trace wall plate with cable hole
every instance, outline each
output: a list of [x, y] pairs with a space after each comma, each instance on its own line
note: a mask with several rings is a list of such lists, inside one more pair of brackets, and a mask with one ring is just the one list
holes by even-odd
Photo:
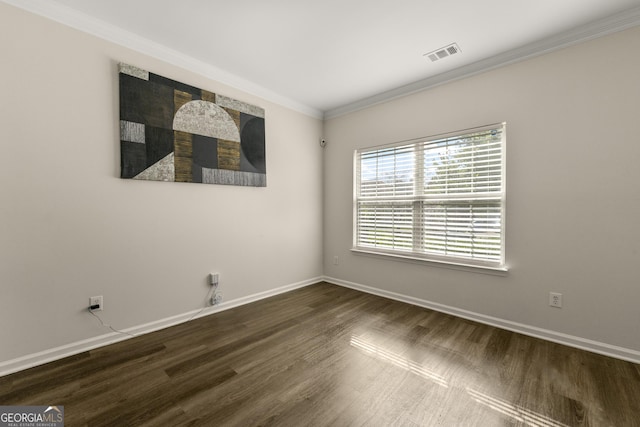
[[[89, 305], [89, 309], [92, 311], [102, 311], [103, 309], [103, 296], [93, 296], [95, 297], [90, 297]], [[97, 304], [98, 308], [91, 309], [91, 307], [96, 306]]]
[[216, 292], [211, 298], [211, 305], [214, 306], [220, 305], [223, 301], [223, 296], [222, 292]]

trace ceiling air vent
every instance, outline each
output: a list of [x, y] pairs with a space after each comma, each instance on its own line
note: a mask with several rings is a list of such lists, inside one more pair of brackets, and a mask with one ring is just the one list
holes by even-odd
[[457, 44], [454, 43], [439, 49], [427, 53], [423, 55], [429, 58], [433, 63], [439, 60], [458, 53], [462, 51]]

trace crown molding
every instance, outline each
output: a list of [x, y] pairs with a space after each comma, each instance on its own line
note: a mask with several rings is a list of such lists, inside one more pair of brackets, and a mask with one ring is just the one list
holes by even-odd
[[266, 88], [244, 79], [224, 70], [172, 49], [136, 34], [50, 0], [0, 0], [5, 3], [54, 21], [105, 40], [185, 69], [234, 88], [312, 117], [323, 119], [322, 111], [278, 94]]
[[331, 119], [402, 97], [510, 64], [518, 62], [640, 25], [640, 6], [630, 9], [553, 36], [456, 69], [433, 76], [341, 106], [324, 111], [309, 106], [284, 96], [224, 70], [125, 30], [50, 0], [0, 0], [5, 3], [111, 42], [199, 74], [203, 76], [315, 118]]
[[627, 10], [556, 35], [523, 46], [468, 65], [464, 66], [384, 92], [335, 108], [325, 111], [324, 120], [344, 115], [376, 105], [441, 85], [478, 74], [507, 65], [525, 60], [627, 29], [640, 25], [640, 6]]

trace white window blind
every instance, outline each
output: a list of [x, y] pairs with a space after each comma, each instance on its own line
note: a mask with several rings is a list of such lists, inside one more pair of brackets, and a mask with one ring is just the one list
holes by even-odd
[[505, 149], [505, 123], [444, 135], [380, 147], [357, 150], [355, 156], [354, 249], [371, 252], [483, 267], [504, 269], [504, 221], [505, 187], [504, 159]]

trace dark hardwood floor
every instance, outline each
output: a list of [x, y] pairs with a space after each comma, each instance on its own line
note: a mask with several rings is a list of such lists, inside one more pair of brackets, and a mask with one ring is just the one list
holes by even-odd
[[0, 378], [0, 405], [65, 405], [65, 426], [219, 426], [547, 426], [640, 426], [640, 365], [605, 357], [329, 284], [318, 284]]

